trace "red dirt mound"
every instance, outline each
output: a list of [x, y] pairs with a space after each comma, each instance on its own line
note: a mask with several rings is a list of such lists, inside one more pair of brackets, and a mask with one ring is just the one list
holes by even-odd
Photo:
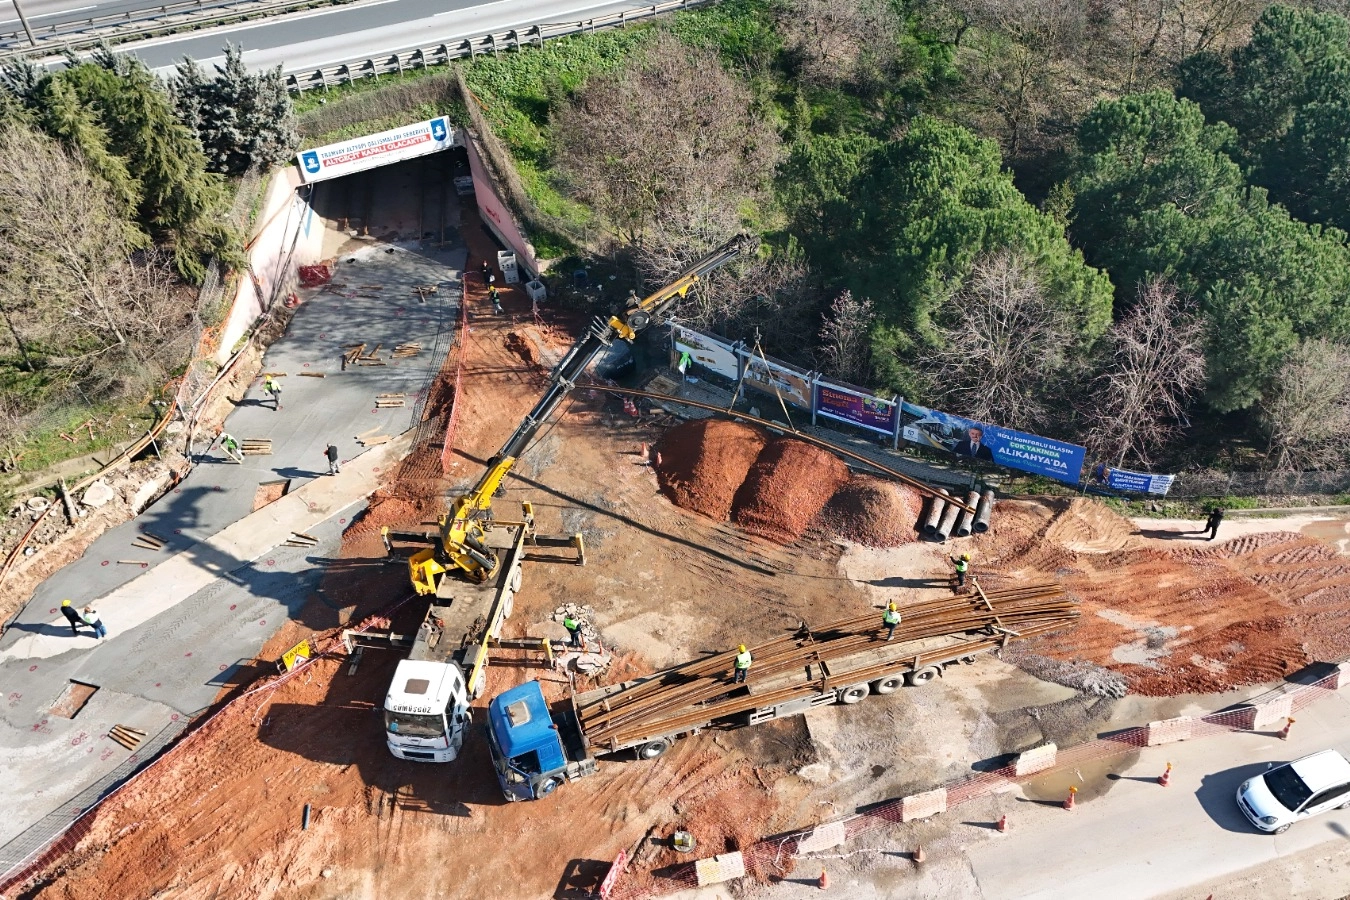
[[788, 438], [779, 438], [768, 444], [750, 469], [733, 502], [733, 520], [746, 531], [779, 543], [789, 543], [799, 538], [835, 492], [849, 480], [849, 470], [843, 462], [826, 451], [801, 441]]
[[505, 336], [504, 343], [506, 349], [533, 367], [543, 368], [540, 350], [533, 339], [521, 331], [512, 331]]
[[829, 534], [845, 540], [871, 547], [893, 547], [916, 540], [916, 525], [923, 506], [923, 497], [913, 488], [867, 475], [855, 474], [829, 501], [820, 513], [820, 524]]
[[683, 423], [666, 432], [655, 449], [660, 455], [660, 464], [655, 467], [661, 489], [675, 505], [723, 521], [729, 519], [737, 490], [768, 441], [764, 431], [751, 426], [726, 420], [705, 419]]

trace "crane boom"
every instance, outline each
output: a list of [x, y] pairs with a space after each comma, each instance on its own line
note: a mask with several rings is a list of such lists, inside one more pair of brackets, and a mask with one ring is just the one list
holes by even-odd
[[743, 234], [722, 245], [689, 268], [674, 281], [643, 298], [631, 296], [623, 311], [606, 318], [597, 317], [554, 369], [545, 392], [492, 459], [474, 487], [454, 501], [450, 513], [439, 518], [440, 542], [409, 558], [411, 580], [415, 589], [422, 594], [436, 594], [440, 577], [452, 568], [462, 571], [469, 580], [480, 584], [492, 576], [498, 565], [497, 553], [488, 547], [485, 532], [492, 524], [492, 501], [522, 453], [576, 385], [577, 381], [600, 353], [617, 339], [630, 342], [712, 272], [755, 247], [754, 239]]

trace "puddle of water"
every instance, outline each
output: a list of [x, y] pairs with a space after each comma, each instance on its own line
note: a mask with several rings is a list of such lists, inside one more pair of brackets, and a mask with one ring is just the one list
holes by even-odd
[[1350, 555], [1350, 521], [1343, 520], [1313, 521], [1299, 530], [1302, 535], [1322, 541], [1332, 546], [1339, 554]]

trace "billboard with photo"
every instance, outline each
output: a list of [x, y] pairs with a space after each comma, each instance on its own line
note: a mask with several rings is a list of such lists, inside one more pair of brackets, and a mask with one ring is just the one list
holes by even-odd
[[766, 360], [756, 355], [750, 355], [746, 357], [745, 385], [771, 395], [781, 395], [784, 401], [807, 410], [811, 410], [812, 394], [810, 374]]
[[738, 359], [732, 345], [723, 342], [695, 331], [677, 326], [673, 326], [672, 331], [676, 353], [688, 353], [695, 363], [715, 373], [733, 381], [739, 378], [740, 371]]
[[958, 456], [971, 457], [1015, 469], [1049, 477], [1075, 485], [1081, 477], [1085, 453], [1084, 447], [1024, 433], [992, 424], [983, 423], [905, 402], [901, 412], [902, 437], [912, 443], [941, 449]]
[[847, 423], [886, 435], [894, 435], [898, 411], [896, 403], [867, 394], [824, 383], [817, 383], [815, 387], [816, 414]]

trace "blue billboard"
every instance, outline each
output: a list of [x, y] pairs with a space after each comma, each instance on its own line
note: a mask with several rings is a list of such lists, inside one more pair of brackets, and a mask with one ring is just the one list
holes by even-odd
[[1081, 476], [1085, 455], [1085, 447], [1029, 434], [992, 424], [983, 423], [909, 403], [904, 401], [901, 405], [902, 437], [909, 442], [944, 450], [957, 456], [977, 459], [1014, 469], [1045, 476], [1071, 484], [1077, 484]]
[[1175, 478], [1174, 475], [1159, 475], [1112, 468], [1101, 465], [1093, 473], [1097, 481], [1116, 491], [1166, 496]]

